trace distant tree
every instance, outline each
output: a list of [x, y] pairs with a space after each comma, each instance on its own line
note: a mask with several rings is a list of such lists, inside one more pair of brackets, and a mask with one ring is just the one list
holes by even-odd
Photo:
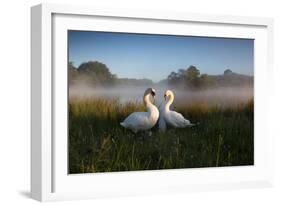
[[73, 84], [77, 81], [79, 74], [76, 67], [73, 65], [73, 62], [69, 62], [68, 65], [68, 72], [69, 84]]
[[195, 89], [200, 87], [200, 78], [199, 80], [200, 75], [200, 71], [194, 66], [191, 66], [186, 70], [185, 75], [185, 81], [187, 86], [192, 89]]
[[179, 69], [178, 72], [171, 72], [169, 76], [168, 77], [168, 82], [170, 85], [177, 86], [185, 86], [191, 89], [195, 89], [200, 87], [200, 81], [199, 76], [200, 78], [200, 72], [196, 67], [191, 65], [186, 69]]
[[210, 88], [215, 86], [215, 82], [214, 81], [210, 76], [206, 74], [202, 74], [200, 77], [200, 87], [201, 89], [205, 89]]
[[179, 69], [178, 72], [178, 76], [180, 77], [184, 77], [185, 76], [187, 71], [184, 69]]
[[250, 87], [253, 86], [253, 77], [251, 76], [244, 75], [233, 72], [229, 69], [225, 70], [223, 74], [224, 75], [215, 75], [201, 74], [200, 76], [200, 72], [195, 66], [191, 65], [186, 69], [179, 69], [178, 72], [172, 72], [168, 75], [167, 80], [168, 84], [175, 87], [181, 87], [193, 90], [210, 88], [219, 87], [246, 86]]
[[173, 71], [169, 74], [168, 79], [170, 79], [171, 80], [177, 77], [178, 74], [175, 72]]
[[168, 83], [171, 85], [176, 85], [180, 83], [180, 81], [179, 83], [180, 77], [178, 73], [173, 71], [173, 72], [170, 73], [168, 77]]
[[226, 69], [224, 72], [224, 75], [229, 75], [233, 73], [230, 69]]
[[192, 65], [188, 67], [186, 71], [186, 74], [190, 76], [198, 77], [200, 75], [200, 71], [194, 66]]
[[71, 60], [68, 64], [68, 68], [72, 70], [72, 69], [76, 69], [76, 67], [72, 64], [74, 64]]
[[87, 81], [93, 84], [106, 85], [110, 85], [114, 84], [114, 83], [117, 78], [117, 76], [111, 73], [108, 67], [104, 64], [97, 61], [88, 61], [90, 62], [82, 63], [78, 68], [79, 75], [80, 74], [87, 79]]

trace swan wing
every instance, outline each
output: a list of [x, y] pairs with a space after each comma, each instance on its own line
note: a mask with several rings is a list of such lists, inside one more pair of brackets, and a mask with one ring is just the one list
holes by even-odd
[[149, 126], [148, 113], [146, 112], [133, 112], [135, 113], [130, 114], [124, 121], [120, 123], [123, 127], [133, 130], [135, 132], [139, 131], [140, 130], [145, 130]]
[[168, 112], [165, 116], [167, 118], [165, 118], [168, 123], [172, 126], [178, 128], [183, 128], [189, 126], [193, 126], [193, 124], [191, 124], [189, 120], [185, 119], [183, 115], [179, 113], [174, 111], [172, 111]]

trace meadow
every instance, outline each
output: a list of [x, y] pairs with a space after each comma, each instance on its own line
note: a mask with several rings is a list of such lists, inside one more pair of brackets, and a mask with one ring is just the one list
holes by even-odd
[[254, 103], [252, 97], [245, 101], [239, 101], [229, 105], [224, 105], [217, 103], [209, 104], [200, 100], [191, 102], [187, 104], [183, 101], [174, 103], [173, 109], [181, 113], [188, 119], [197, 124], [196, 126], [190, 128], [178, 129], [169, 128], [165, 133], [158, 131], [157, 124], [152, 130], [151, 137], [144, 133], [140, 133], [136, 134], [120, 126], [120, 122], [124, 120], [130, 113], [137, 111], [146, 111], [141, 101], [122, 101], [118, 98], [95, 97], [91, 96], [83, 97], [71, 96], [69, 99], [69, 119], [68, 123], [69, 129], [68, 145], [69, 169], [69, 174], [83, 173], [146, 170], [211, 167], [249, 165], [254, 165]]

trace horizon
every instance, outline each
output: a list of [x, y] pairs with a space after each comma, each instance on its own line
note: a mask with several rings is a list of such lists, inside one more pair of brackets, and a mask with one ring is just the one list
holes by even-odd
[[[124, 79], [139, 80], [147, 80], [152, 81], [153, 84], [157, 84], [168, 79], [168, 77], [161, 79], [157, 81], [153, 81], [152, 79], [148, 78], [137, 78], [121, 77], [117, 76], [118, 79]], [[199, 72], [200, 70], [200, 75], [205, 74], [207, 74], [209, 76], [220, 76], [224, 75], [224, 71], [220, 74], [213, 74], [201, 73], [200, 69]], [[232, 72], [232, 73], [240, 75], [248, 76], [249, 77], [253, 77], [253, 75], [247, 74], [241, 74], [231, 70]], [[90, 62], [92, 61], [87, 61], [89, 62], [82, 62], [81, 64]], [[76, 69], [78, 69], [79, 65], [78, 67], [75, 66]], [[110, 68], [108, 68], [110, 72], [111, 72]], [[115, 74], [113, 73], [112, 73], [113, 75]], [[101, 63], [103, 62], [98, 62]], [[196, 66], [195, 67], [198, 69]], [[193, 64], [192, 66], [194, 66]], [[186, 69], [188, 69], [187, 67]]]
[[200, 74], [217, 75], [222, 75], [226, 69], [230, 69], [232, 72], [244, 75], [253, 76], [254, 64], [253, 65], [254, 47], [254, 40], [250, 39], [240, 39], [212, 37], [179, 36], [169, 35], [143, 34], [118, 33], [110, 32], [83, 31], [68, 31], [68, 61], [72, 63], [77, 69], [81, 63], [92, 61], [97, 61], [106, 64], [112, 74], [116, 74], [118, 78], [139, 79], [147, 79], [151, 80], [155, 83], [165, 80], [172, 71], [176, 72], [180, 69], [187, 69], [190, 65], [194, 65], [200, 72]]

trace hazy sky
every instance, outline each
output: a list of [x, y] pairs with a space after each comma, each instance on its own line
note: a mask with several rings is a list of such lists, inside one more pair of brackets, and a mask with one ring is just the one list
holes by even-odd
[[253, 75], [253, 56], [254, 40], [244, 39], [216, 38], [184, 36], [153, 35], [100, 32], [76, 31], [69, 31], [68, 42], [69, 40], [69, 61], [73, 62], [77, 68], [81, 63], [91, 61], [99, 61], [107, 65], [111, 72], [119, 77], [136, 78], [148, 78], [154, 81], [158, 81], [167, 77], [171, 71], [176, 71], [179, 69], [185, 69], [192, 64], [199, 69], [201, 73], [214, 74], [222, 74], [225, 69], [230, 69], [234, 72]]

